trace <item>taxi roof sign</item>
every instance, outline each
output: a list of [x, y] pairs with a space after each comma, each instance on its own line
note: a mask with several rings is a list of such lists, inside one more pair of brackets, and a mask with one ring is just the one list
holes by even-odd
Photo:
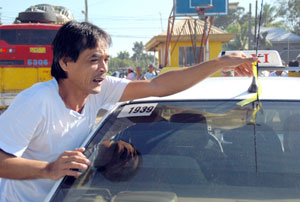
[[[268, 66], [277, 67], [282, 67], [283, 65], [281, 58], [277, 50], [258, 50], [258, 55], [257, 53], [258, 58], [258, 62], [259, 66], [264, 67], [270, 67]], [[255, 57], [256, 55], [256, 50], [242, 50], [243, 54], [244, 53], [249, 57]], [[229, 54], [237, 51], [224, 51], [220, 53], [219, 56], [226, 54]]]

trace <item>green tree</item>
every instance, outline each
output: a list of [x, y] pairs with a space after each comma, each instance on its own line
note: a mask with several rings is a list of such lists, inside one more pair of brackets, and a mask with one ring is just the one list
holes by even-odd
[[132, 57], [133, 60], [137, 62], [137, 61], [141, 60], [144, 53], [144, 46], [142, 41], [138, 42], [134, 42], [134, 46], [133, 46], [132, 50], [134, 53]]
[[[276, 6], [266, 3], [263, 6], [263, 8], [261, 20], [261, 26], [264, 27], [280, 27], [284, 29], [287, 29], [283, 20], [280, 20], [279, 15], [278, 9]], [[272, 47], [272, 43], [271, 42], [267, 40], [267, 32], [263, 32], [265, 33], [260, 33], [259, 42], [259, 49], [269, 49]]]
[[295, 34], [300, 35], [300, 1], [298, 0], [279, 0], [276, 5], [277, 5], [278, 16], [286, 20], [284, 24], [288, 27], [289, 30]]
[[[260, 8], [258, 8], [258, 18], [256, 22], [255, 16], [249, 19], [249, 13], [245, 13], [245, 8], [239, 7], [235, 9], [230, 9], [229, 16], [221, 16], [217, 17], [214, 24], [225, 30], [230, 33], [235, 33], [236, 35], [235, 39], [224, 45], [224, 50], [232, 50], [245, 49], [250, 47], [250, 45], [256, 44], [254, 38], [254, 29], [255, 23], [259, 21]], [[277, 7], [267, 3], [263, 5], [263, 10], [261, 20], [261, 27], [280, 27], [285, 28], [282, 20], [279, 20], [279, 15]], [[259, 43], [260, 49], [267, 49], [273, 46], [266, 38], [267, 33], [261, 33], [260, 36]], [[249, 31], [249, 23], [251, 23], [250, 27], [251, 29]], [[249, 36], [251, 44], [249, 44]]]
[[261, 23], [263, 27], [280, 27], [285, 28], [283, 20], [279, 20], [279, 14], [278, 9], [277, 7], [267, 3], [266, 2], [263, 6], [263, 9]]
[[130, 59], [121, 59], [117, 57], [110, 59], [108, 67], [110, 72], [116, 71], [116, 70], [120, 69], [124, 69], [130, 66], [133, 67], [134, 67], [134, 62]]
[[225, 16], [216, 16], [214, 19], [214, 25], [224, 30], [226, 30], [231, 24], [235, 23], [239, 23], [239, 21], [240, 17], [244, 14], [245, 8], [241, 7], [237, 7], [236, 9], [231, 9], [229, 10], [229, 14]]
[[128, 51], [120, 51], [117, 55], [117, 57], [111, 58], [109, 64], [109, 71], [112, 72], [117, 70], [121, 68], [126, 68], [130, 66], [133, 67], [139, 66], [142, 67], [143, 70], [145, 70], [149, 63], [154, 61], [154, 56], [150, 54], [145, 52], [145, 48], [144, 47], [143, 42], [134, 42], [132, 50], [134, 52], [132, 57], [130, 57], [130, 55]]
[[133, 54], [132, 59], [135, 63], [136, 66], [144, 67], [145, 68], [149, 63], [154, 61], [154, 56], [150, 54], [145, 52], [145, 48], [144, 47], [143, 42], [134, 42], [134, 45], [132, 49], [134, 53]]
[[126, 60], [130, 59], [130, 55], [128, 51], [122, 51], [117, 54], [117, 58], [118, 58], [122, 60]]
[[248, 46], [249, 29], [248, 27], [249, 19], [249, 15], [243, 11], [246, 9], [239, 7], [235, 9], [230, 9], [229, 15], [227, 16], [220, 16], [216, 18], [216, 23], [218, 24], [222, 24], [223, 22], [223, 28], [222, 26], [220, 27], [229, 33], [235, 33], [236, 37], [231, 41], [229, 43], [225, 44], [223, 48], [226, 50], [235, 50], [246, 49]]

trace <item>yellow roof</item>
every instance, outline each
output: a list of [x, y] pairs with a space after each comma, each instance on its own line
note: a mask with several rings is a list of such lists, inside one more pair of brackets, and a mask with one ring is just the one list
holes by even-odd
[[[191, 41], [191, 36], [195, 36], [195, 31], [196, 33], [197, 41], [201, 41], [202, 36], [204, 29], [204, 21], [203, 21], [199, 19], [191, 18], [187, 18], [182, 20], [175, 24], [173, 29], [171, 41], [173, 42], [177, 41], [179, 34], [181, 38], [178, 40], [182, 42]], [[225, 31], [217, 27], [212, 25], [209, 37], [210, 42], [211, 41], [218, 42], [216, 41], [223, 42], [227, 42], [234, 38], [235, 34], [228, 33]], [[145, 46], [147, 51], [149, 51], [153, 50], [160, 44], [166, 42], [167, 32], [166, 30], [159, 35], [155, 36], [148, 42], [147, 42]]]

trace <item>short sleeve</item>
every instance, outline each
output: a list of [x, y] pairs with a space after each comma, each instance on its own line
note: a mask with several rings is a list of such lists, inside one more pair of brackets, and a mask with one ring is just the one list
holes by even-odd
[[0, 148], [4, 151], [8, 153], [12, 154], [16, 156], [21, 156], [27, 147], [34, 135], [34, 133], [42, 119], [42, 106], [38, 97], [34, 95], [29, 91], [25, 90], [17, 95], [13, 102], [9, 107], [0, 117]]

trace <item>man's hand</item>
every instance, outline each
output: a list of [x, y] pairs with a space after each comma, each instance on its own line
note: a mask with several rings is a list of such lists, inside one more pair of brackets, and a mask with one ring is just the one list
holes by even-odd
[[46, 168], [46, 178], [52, 179], [53, 180], [57, 180], [65, 176], [73, 176], [76, 178], [80, 176], [81, 172], [75, 170], [86, 170], [90, 164], [90, 162], [85, 156], [82, 152], [86, 151], [85, 150], [84, 148], [78, 148], [73, 151], [66, 151], [62, 154], [60, 156], [57, 160], [48, 164]]
[[219, 58], [218, 59], [222, 66], [223, 70], [224, 71], [235, 70], [239, 75], [244, 76], [253, 76], [253, 72], [252, 65], [254, 62], [258, 60], [258, 58], [256, 57], [247, 57], [242, 51], [238, 51], [227, 55], [225, 55]]

